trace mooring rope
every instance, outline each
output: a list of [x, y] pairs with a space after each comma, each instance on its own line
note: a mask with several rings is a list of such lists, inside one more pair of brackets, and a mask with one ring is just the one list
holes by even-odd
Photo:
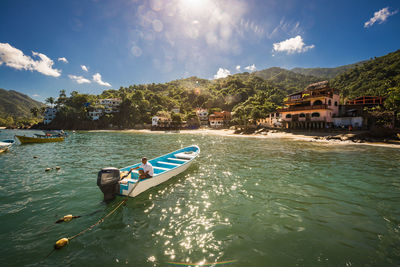
[[[137, 181], [135, 184], [132, 188], [128, 193], [126, 197], [111, 211], [99, 220], [94, 224], [75, 235], [71, 237], [63, 238], [59, 239], [56, 243], [55, 242], [54, 249], [60, 249], [62, 248], [69, 243], [69, 241], [79, 236], [92, 229], [96, 226], [103, 222], [104, 222], [104, 220], [115, 212], [122, 204], [126, 203], [129, 198], [129, 196], [139, 183], [140, 182], [140, 178], [139, 177]], [[51, 254], [52, 253], [50, 253], [46, 258]]]

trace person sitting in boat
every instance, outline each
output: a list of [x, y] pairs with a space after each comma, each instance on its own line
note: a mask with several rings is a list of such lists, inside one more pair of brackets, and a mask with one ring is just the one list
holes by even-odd
[[140, 166], [130, 169], [133, 170], [139, 169], [139, 177], [140, 179], [151, 178], [153, 177], [154, 173], [153, 167], [150, 162], [149, 163], [146, 157], [143, 157], [142, 159], [142, 163]]

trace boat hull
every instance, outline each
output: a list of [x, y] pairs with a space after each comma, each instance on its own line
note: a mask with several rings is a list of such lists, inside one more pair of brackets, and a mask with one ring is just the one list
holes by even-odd
[[[140, 181], [138, 185], [136, 187], [129, 195], [129, 197], [134, 197], [144, 192], [149, 189], [167, 181], [173, 177], [183, 172], [190, 166], [192, 162], [189, 163], [185, 165], [170, 171], [164, 174], [161, 174], [149, 179], [144, 180]], [[129, 183], [129, 184], [128, 188], [121, 190], [120, 193], [122, 195], [127, 196], [127, 195], [135, 184], [136, 183]]]
[[16, 135], [16, 136], [22, 144], [31, 143], [42, 143], [59, 142], [64, 141], [65, 138], [63, 137], [48, 137], [42, 138], [38, 137], [34, 137], [20, 136]]
[[4, 140], [0, 141], [0, 153], [2, 153], [8, 151], [11, 146], [15, 143], [15, 141], [11, 139], [6, 139], [8, 140]]
[[[148, 190], [149, 189], [165, 182], [188, 169], [196, 158], [199, 156], [200, 150], [198, 146], [191, 146], [168, 154], [151, 160], [150, 161], [155, 169], [160, 168], [156, 166], [162, 162], [162, 166], [166, 167], [169, 165], [174, 167], [161, 173], [156, 174], [151, 178], [146, 179], [142, 180], [136, 185], [138, 179], [133, 177], [127, 180], [127, 184], [121, 184], [119, 195], [125, 196], [134, 197]], [[189, 158], [183, 159], [175, 158], [175, 155], [183, 154], [182, 153], [186, 149], [190, 149], [194, 152], [194, 156]], [[126, 171], [133, 167], [137, 166], [136, 164], [132, 166], [123, 168], [119, 171]], [[165, 161], [169, 159], [169, 163]], [[176, 164], [180, 162], [183, 164]], [[165, 167], [160, 169], [166, 169]]]

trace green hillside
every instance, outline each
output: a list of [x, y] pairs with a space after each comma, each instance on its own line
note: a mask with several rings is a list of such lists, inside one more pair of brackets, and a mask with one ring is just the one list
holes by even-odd
[[11, 90], [0, 89], [0, 117], [4, 118], [11, 116], [15, 118], [21, 117], [26, 118], [31, 118], [32, 116], [30, 109], [34, 107], [41, 108], [44, 104], [35, 100], [24, 94]]
[[390, 53], [384, 56], [372, 59], [363, 64], [349, 70], [331, 80], [331, 84], [334, 88], [339, 89], [342, 95], [350, 99], [365, 95], [372, 96], [386, 96], [391, 88], [400, 88], [400, 50], [395, 51], [397, 52]]
[[339, 75], [344, 73], [345, 72], [358, 66], [360, 66], [366, 62], [364, 61], [353, 64], [347, 65], [346, 65], [334, 68], [294, 68], [289, 71], [305, 75], [318, 77], [324, 79], [330, 79], [334, 78]]
[[316, 82], [321, 81], [321, 78], [309, 75], [302, 74], [276, 67], [272, 67], [264, 70], [253, 72], [255, 73], [252, 74], [276, 85], [280, 85], [284, 87], [290, 91], [290, 88], [294, 88], [302, 90], [304, 88], [309, 84]]

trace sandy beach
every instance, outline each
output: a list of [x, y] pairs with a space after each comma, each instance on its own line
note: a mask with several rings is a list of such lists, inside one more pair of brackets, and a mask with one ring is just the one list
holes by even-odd
[[132, 129], [125, 129], [123, 130], [93, 130], [89, 132], [116, 132], [135, 133], [158, 134], [181, 134], [204, 135], [209, 135], [226, 136], [240, 138], [278, 139], [289, 139], [312, 142], [322, 143], [332, 145], [346, 145], [350, 144], [355, 145], [368, 145], [400, 148], [400, 140], [393, 140], [389, 143], [381, 142], [355, 142], [351, 140], [351, 137], [358, 133], [356, 132], [351, 132], [335, 133], [327, 132], [309, 131], [287, 132], [276, 130], [270, 130], [270, 131], [252, 134], [234, 134], [235, 131], [230, 129], [207, 129], [185, 130], [180, 130], [179, 132], [167, 131], [153, 131], [145, 129], [138, 130]]

